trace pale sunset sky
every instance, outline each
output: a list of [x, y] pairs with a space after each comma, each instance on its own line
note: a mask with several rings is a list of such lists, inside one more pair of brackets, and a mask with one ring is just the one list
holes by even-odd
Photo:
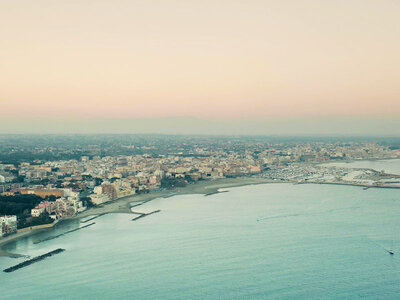
[[288, 134], [383, 134], [400, 135], [400, 1], [396, 0], [248, 0], [116, 1], [67, 0], [0, 0], [0, 133], [27, 132], [75, 132], [110, 132]]

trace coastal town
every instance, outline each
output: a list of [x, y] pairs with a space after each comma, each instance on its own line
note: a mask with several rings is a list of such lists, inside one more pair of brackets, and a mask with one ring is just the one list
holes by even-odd
[[[179, 137], [175, 141], [172, 137], [169, 143], [164, 140], [148, 143], [144, 142], [130, 143], [122, 140], [117, 148], [111, 144], [101, 146], [89, 144], [84, 147], [74, 147], [81, 149], [77, 154], [70, 151], [75, 148], [69, 145], [62, 149], [49, 146], [37, 146], [29, 148], [29, 159], [25, 161], [23, 157], [15, 156], [20, 160], [13, 160], [13, 153], [19, 152], [11, 146], [3, 143], [3, 158], [0, 162], [0, 210], [2, 214], [0, 226], [0, 236], [8, 236], [23, 228], [52, 224], [60, 220], [78, 215], [87, 210], [124, 198], [164, 190], [172, 190], [194, 184], [200, 181], [211, 182], [218, 179], [250, 177], [270, 180], [274, 182], [348, 184], [369, 187], [400, 187], [400, 176], [370, 169], [353, 169], [331, 166], [330, 162], [373, 159], [387, 159], [400, 158], [400, 149], [370, 141], [366, 142], [266, 142], [256, 138], [235, 138], [213, 139], [191, 138], [183, 139]], [[55, 159], [54, 153], [63, 152], [77, 156], [69, 159]], [[43, 153], [54, 155], [44, 159]], [[111, 155], [114, 147], [116, 155]]]

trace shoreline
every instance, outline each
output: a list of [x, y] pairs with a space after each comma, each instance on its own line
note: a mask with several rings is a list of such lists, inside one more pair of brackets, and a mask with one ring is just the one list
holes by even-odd
[[[167, 198], [180, 195], [201, 194], [208, 196], [228, 191], [219, 191], [219, 189], [226, 188], [230, 188], [253, 185], [277, 183], [296, 184], [319, 184], [336, 185], [360, 187], [365, 189], [374, 188], [381, 188], [400, 189], [400, 186], [382, 186], [340, 182], [324, 182], [302, 181], [303, 182], [293, 181], [275, 180], [259, 177], [238, 177], [234, 178], [224, 178], [202, 181], [171, 190], [161, 190], [144, 194], [138, 194], [122, 197], [106, 203], [101, 206], [90, 208], [72, 217], [61, 220], [60, 221], [72, 219], [80, 219], [91, 216], [98, 216], [113, 213], [126, 213], [133, 214], [131, 208], [136, 207], [158, 198]], [[4, 246], [12, 242], [21, 238], [31, 236], [53, 227], [28, 230], [0, 239], [0, 257], [3, 256], [12, 258], [25, 257], [26, 255], [11, 253], [3, 250]]]
[[351, 183], [350, 181], [349, 183], [343, 182], [328, 182], [308, 181], [303, 181], [301, 182], [295, 182], [295, 184], [322, 184], [331, 185], [350, 186], [359, 187], [367, 189], [373, 188], [386, 189], [400, 189], [400, 186], [396, 186], [384, 185], [385, 186], [378, 185], [374, 185]]
[[349, 159], [339, 160], [335, 160], [324, 162], [319, 162], [313, 164], [317, 165], [326, 165], [338, 163], [348, 164], [358, 162], [368, 162], [381, 161], [400, 160], [400, 157], [392, 157], [388, 158], [377, 158], [359, 159]]
[[8, 252], [4, 250], [3, 251], [3, 247], [12, 242], [21, 238], [31, 236], [35, 234], [45, 230], [46, 229], [36, 229], [38, 230], [33, 230], [21, 232], [17, 232], [16, 234], [11, 235], [4, 238], [0, 239], [0, 257], [6, 257], [13, 258], [26, 257], [26, 255]]
[[[138, 194], [124, 197], [105, 203], [101, 206], [91, 208], [75, 216], [71, 217], [71, 219], [78, 219], [90, 216], [91, 215], [95, 215], [107, 213], [131, 213], [131, 203], [142, 203], [134, 206], [140, 206], [140, 205], [158, 198], [167, 198], [178, 195], [197, 194], [212, 195], [220, 192], [218, 190], [222, 188], [237, 187], [248, 185], [252, 185], [268, 183], [281, 183], [279, 181], [258, 177], [238, 177], [236, 178], [225, 178], [201, 181], [196, 183], [190, 184], [184, 187], [168, 190], [161, 190], [144, 194]], [[284, 183], [290, 183], [289, 181]]]
[[43, 231], [53, 228], [59, 221], [55, 221], [54, 223], [48, 224], [38, 225], [36, 226], [23, 228], [18, 230], [17, 233], [4, 237], [0, 239], [0, 257], [4, 256], [13, 258], [26, 257], [26, 255], [14, 253], [11, 253], [3, 250], [3, 246], [4, 246], [14, 241], [24, 237], [32, 236]]
[[[93, 207], [82, 212], [72, 217], [60, 220], [60, 221], [74, 219], [80, 219], [91, 216], [108, 214], [111, 213], [132, 213], [131, 208], [132, 207], [131, 203], [137, 203], [136, 207], [158, 198], [167, 198], [178, 195], [199, 194], [216, 194], [220, 188], [236, 187], [268, 183], [279, 183], [281, 182], [263, 178], [251, 177], [238, 177], [236, 178], [225, 178], [201, 181], [196, 183], [190, 184], [184, 187], [171, 190], [163, 190], [142, 194], [136, 194], [119, 198], [97, 207]], [[12, 258], [25, 257], [25, 255], [12, 253], [3, 250], [3, 247], [12, 242], [21, 238], [32, 236], [52, 227], [44, 228], [28, 230], [11, 235], [0, 239], [0, 256], [8, 257]]]

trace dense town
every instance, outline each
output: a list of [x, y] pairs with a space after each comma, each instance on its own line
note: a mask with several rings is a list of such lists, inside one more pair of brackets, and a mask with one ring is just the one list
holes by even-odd
[[[53, 223], [64, 218], [71, 217], [93, 206], [98, 206], [110, 201], [140, 193], [147, 193], [162, 189], [171, 189], [195, 183], [200, 180], [246, 176], [257, 176], [273, 180], [287, 182], [344, 183], [366, 185], [383, 185], [388, 182], [398, 184], [398, 177], [371, 170], [349, 170], [345, 168], [330, 167], [324, 164], [332, 161], [399, 158], [400, 152], [398, 148], [370, 141], [364, 142], [322, 142], [318, 141], [288, 142], [273, 142], [255, 138], [230, 138], [215, 139], [171, 137], [169, 141], [162, 137], [157, 143], [147, 139], [134, 143], [123, 139], [112, 144], [102, 145], [90, 144], [78, 147], [69, 145], [61, 149], [53, 146], [30, 145], [24, 150], [29, 158], [25, 161], [21, 151], [3, 143], [3, 158], [0, 162], [0, 209], [1, 215], [0, 232], [2, 237], [11, 234], [20, 228]], [[53, 159], [62, 151], [69, 154], [70, 159]], [[79, 152], [75, 153], [70, 151], [80, 148]], [[48, 155], [45, 160], [43, 154]]]

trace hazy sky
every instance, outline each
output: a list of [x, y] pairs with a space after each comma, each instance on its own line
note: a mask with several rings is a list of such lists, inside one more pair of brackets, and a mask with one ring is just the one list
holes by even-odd
[[221, 121], [279, 118], [335, 117], [342, 118], [400, 118], [400, 0], [312, 0], [239, 1], [235, 0], [129, 1], [89, 1], [0, 0], [0, 119], [9, 120], [17, 116], [23, 124], [25, 119], [48, 117], [65, 119], [104, 118], [121, 119], [187, 117]]

